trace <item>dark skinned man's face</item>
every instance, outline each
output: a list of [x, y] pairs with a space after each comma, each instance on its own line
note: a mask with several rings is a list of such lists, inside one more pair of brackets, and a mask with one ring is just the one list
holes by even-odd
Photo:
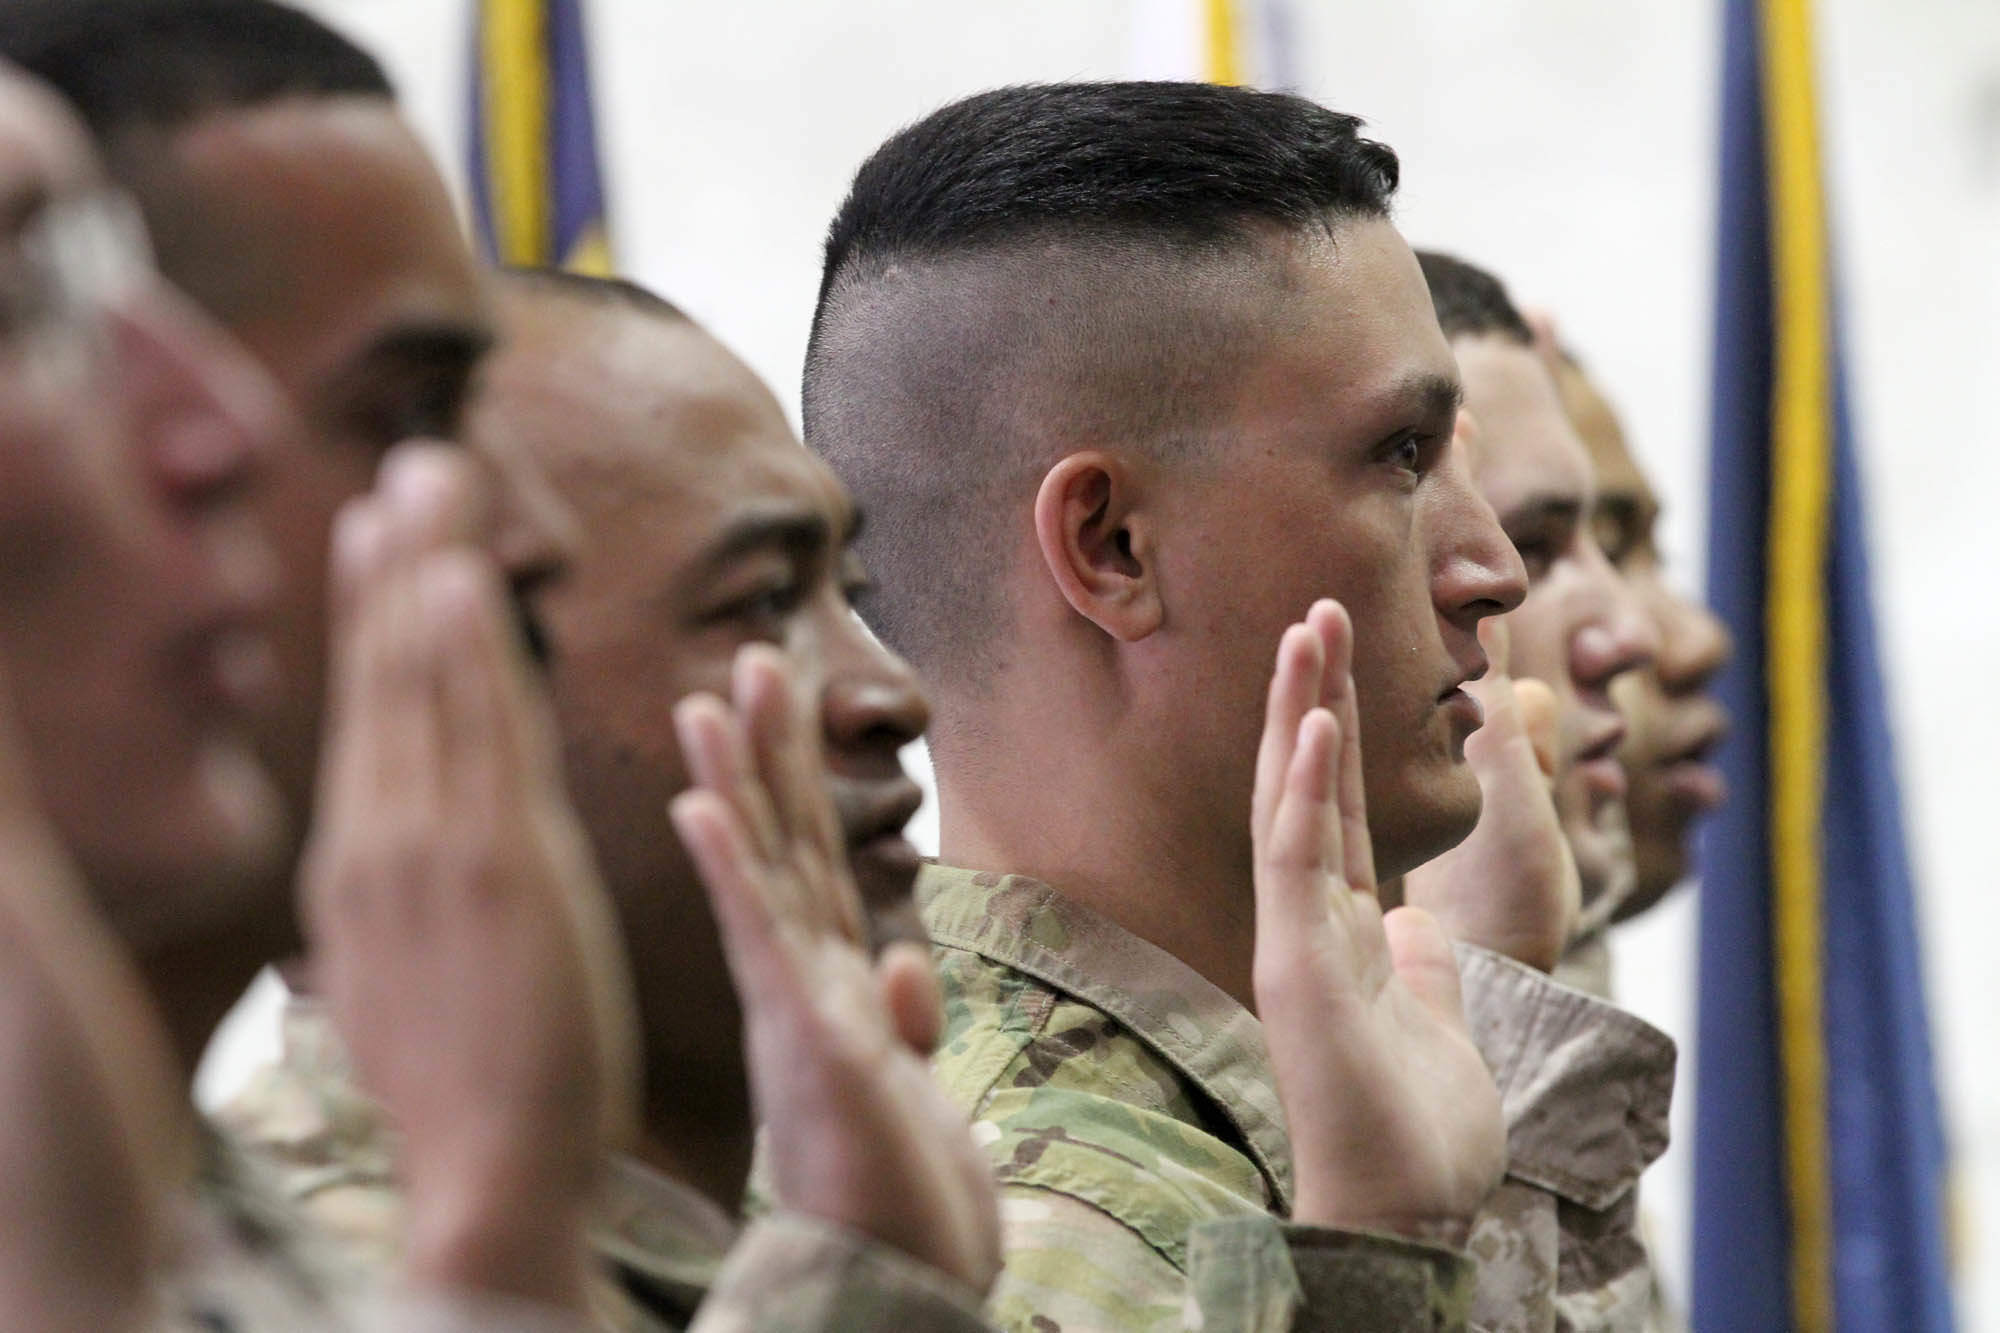
[[702, 887], [667, 818], [668, 801], [688, 783], [670, 717], [674, 702], [697, 689], [728, 695], [731, 660], [744, 644], [767, 641], [788, 651], [819, 711], [827, 763], [859, 888], [876, 937], [922, 938], [911, 898], [917, 857], [900, 832], [921, 797], [900, 766], [899, 751], [928, 725], [928, 707], [907, 667], [869, 636], [850, 608], [861, 577], [847, 549], [858, 521], [842, 487], [798, 442], [772, 396], [748, 369], [693, 324], [623, 306], [529, 291], [503, 300], [505, 340], [485, 380], [471, 428], [504, 455], [518, 452], [544, 468], [586, 532], [568, 574], [536, 597], [554, 647], [550, 683], [565, 747], [569, 782], [621, 915], [639, 994], [649, 1068], [674, 1072], [674, 1087], [655, 1089], [688, 1115], [703, 1096], [741, 1096], [742, 1058], [736, 1005]]
[[1626, 727], [1608, 692], [1613, 679], [1649, 662], [1657, 641], [1648, 622], [1598, 546], [1593, 523], [1598, 498], [1589, 458], [1563, 410], [1547, 370], [1531, 346], [1495, 336], [1457, 338], [1454, 344], [1465, 383], [1468, 409], [1480, 428], [1478, 482], [1528, 569], [1527, 599], [1508, 618], [1514, 674], [1543, 680], [1557, 696], [1559, 744], [1556, 802], [1583, 884], [1586, 903], [1610, 891], [1629, 892], [1632, 858], [1624, 811], [1625, 775], [1615, 756]]
[[1723, 778], [1710, 759], [1727, 730], [1727, 719], [1709, 689], [1732, 649], [1728, 632], [1706, 608], [1678, 594], [1667, 582], [1655, 537], [1661, 503], [1633, 455], [1608, 404], [1578, 367], [1564, 362], [1555, 369], [1564, 405], [1590, 453], [1600, 491], [1596, 522], [1599, 544], [1651, 619], [1659, 639], [1659, 653], [1651, 667], [1619, 679], [1613, 692], [1629, 728], [1619, 756], [1628, 778], [1628, 811], [1637, 869], [1636, 890], [1618, 915], [1627, 918], [1651, 907], [1690, 871], [1693, 825], [1725, 799]]

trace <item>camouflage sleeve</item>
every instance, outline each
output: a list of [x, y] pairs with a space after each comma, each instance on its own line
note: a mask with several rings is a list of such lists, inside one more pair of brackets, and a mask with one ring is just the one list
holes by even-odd
[[1491, 1333], [1533, 1333], [1554, 1329], [1640, 1329], [1646, 1317], [1652, 1278], [1638, 1224], [1637, 1185], [1641, 1173], [1665, 1148], [1675, 1060], [1673, 1041], [1629, 1013], [1489, 951], [1458, 945], [1467, 1021], [1501, 1093], [1508, 1134], [1509, 1173], [1476, 1222], [1468, 1248], [1479, 1267], [1471, 1323]]
[[907, 1333], [988, 1333], [976, 1294], [947, 1276], [895, 1250], [838, 1227], [796, 1214], [777, 1213], [755, 1222], [731, 1250], [689, 1333], [860, 1333], [892, 1329]]
[[1210, 1333], [1305, 1333], [1309, 1330], [1464, 1330], [1473, 1287], [1473, 1266], [1465, 1256], [1449, 1249], [1387, 1235], [1341, 1231], [1283, 1223], [1274, 1218], [1249, 1216], [1201, 1223], [1190, 1233], [1187, 1327]]
[[988, 1305], [995, 1323], [1019, 1333], [1306, 1333], [1310, 1330], [1463, 1330], [1472, 1287], [1472, 1265], [1456, 1252], [1397, 1238], [1289, 1225], [1265, 1213], [1202, 1221], [1189, 1230], [1185, 1273], [1136, 1231], [1082, 1200], [1051, 1190], [1014, 1187], [1002, 1189], [1007, 1261]]
[[353, 1325], [364, 1333], [592, 1333], [593, 1325], [580, 1317], [540, 1305], [497, 1297], [405, 1290], [382, 1296], [364, 1306]]

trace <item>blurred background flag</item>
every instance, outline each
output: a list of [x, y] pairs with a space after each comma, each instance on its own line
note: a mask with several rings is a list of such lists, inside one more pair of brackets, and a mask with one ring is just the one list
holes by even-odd
[[1298, 35], [1292, 0], [1136, 0], [1134, 7], [1133, 76], [1138, 78], [1192, 80], [1284, 90], [1296, 89], [1300, 80], [1295, 57]]
[[1712, 431], [1709, 597], [1740, 645], [1721, 690], [1738, 728], [1723, 758], [1733, 795], [1708, 832], [1701, 897], [1693, 1312], [1697, 1330], [1945, 1330], [1953, 1327], [1945, 1237], [1945, 1154], [1884, 690], [1876, 648], [1862, 510], [1821, 179], [1809, 0], [1726, 0]]
[[506, 265], [565, 268], [606, 277], [613, 269], [593, 112], [582, 0], [477, 0], [468, 128], [469, 168], [476, 232], [488, 258]]

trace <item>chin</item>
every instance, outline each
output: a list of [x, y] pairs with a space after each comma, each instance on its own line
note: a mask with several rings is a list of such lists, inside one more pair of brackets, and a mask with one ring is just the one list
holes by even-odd
[[1479, 819], [1482, 801], [1478, 781], [1466, 764], [1459, 762], [1405, 786], [1385, 800], [1371, 799], [1369, 820], [1378, 881], [1400, 876], [1452, 849], [1469, 836]]

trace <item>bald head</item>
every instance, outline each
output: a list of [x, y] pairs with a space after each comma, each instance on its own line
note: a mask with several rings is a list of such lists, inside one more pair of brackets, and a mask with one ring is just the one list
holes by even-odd
[[832, 227], [803, 390], [807, 443], [826, 458], [871, 516], [860, 550], [884, 591], [867, 612], [876, 630], [938, 686], [975, 685], [996, 666], [994, 627], [1008, 622], [1005, 534], [1024, 532], [1037, 478], [1067, 453], [1101, 446], [1168, 460], [1203, 452], [1233, 411], [1247, 363], [1286, 317], [1299, 246], [1324, 244], [1352, 220], [1383, 217], [1398, 171], [1393, 152], [1358, 136], [1359, 122], [1294, 97], [1191, 84], [1077, 84], [1008, 88], [959, 101], [893, 137], [865, 163]]

